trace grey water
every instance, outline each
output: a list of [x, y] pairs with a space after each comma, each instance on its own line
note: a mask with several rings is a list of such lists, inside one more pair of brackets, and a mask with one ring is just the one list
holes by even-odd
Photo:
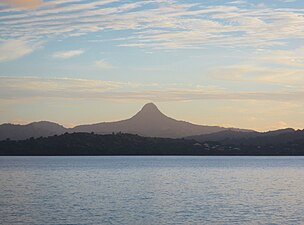
[[304, 157], [211, 157], [157, 156], [111, 157], [0, 157], [0, 224], [160, 224], [304, 224]]

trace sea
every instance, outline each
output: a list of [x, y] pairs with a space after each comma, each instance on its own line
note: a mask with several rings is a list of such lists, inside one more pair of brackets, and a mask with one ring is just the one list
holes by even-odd
[[141, 224], [262, 224], [304, 225], [304, 157], [218, 157], [172, 156], [92, 156], [88, 157], [0, 157], [0, 225], [39, 224], [128, 224], [132, 225]]

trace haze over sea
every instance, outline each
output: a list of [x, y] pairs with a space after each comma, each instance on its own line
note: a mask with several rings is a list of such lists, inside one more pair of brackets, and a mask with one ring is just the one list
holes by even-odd
[[176, 157], [136, 156], [134, 157], [0, 157], [0, 224], [144, 224], [304, 224], [304, 157]]

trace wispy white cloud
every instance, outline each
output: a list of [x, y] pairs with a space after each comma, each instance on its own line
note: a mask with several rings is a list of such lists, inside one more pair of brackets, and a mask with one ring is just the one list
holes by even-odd
[[44, 3], [43, 2], [42, 0], [2, 0], [0, 4], [4, 4], [8, 5], [12, 7], [29, 8], [35, 8], [40, 6]]
[[88, 99], [135, 100], [160, 101], [174, 101], [197, 100], [236, 100], [277, 101], [302, 101], [304, 94], [303, 90], [283, 92], [232, 92], [216, 87], [191, 85], [186, 88], [184, 83], [183, 85], [171, 84], [163, 85], [152, 83], [153, 84], [139, 83], [120, 82], [97, 80], [92, 80], [69, 78], [49, 78], [27, 77], [0, 77], [0, 99], [22, 99], [33, 98]]
[[84, 50], [78, 49], [80, 50], [73, 50], [65, 51], [61, 51], [53, 53], [52, 57], [55, 58], [62, 59], [66, 59], [78, 56], [84, 53]]
[[279, 0], [282, 2], [288, 3], [292, 2], [296, 2], [298, 0]]
[[[209, 5], [199, 2], [191, 4], [181, 3], [177, 1], [152, 0], [127, 3], [123, 1], [108, 0], [104, 1], [85, 2], [79, 1], [63, 4], [56, 4], [57, 0], [52, 4], [45, 3], [44, 7], [29, 11], [0, 16], [0, 32], [5, 39], [23, 36], [36, 39], [44, 39], [55, 36], [74, 36], [78, 34], [82, 35], [103, 30], [123, 30], [128, 31], [127, 38], [124, 42], [117, 41], [117, 45], [124, 46], [140, 47], [164, 49], [199, 48], [210, 45], [225, 46], [241, 46], [262, 47], [288, 44], [289, 39], [304, 39], [303, 20], [304, 9], [291, 8], [272, 8], [265, 6], [252, 5], [244, 8], [242, 4], [226, 5]], [[241, 1], [234, 1], [235, 4]]]
[[211, 77], [220, 80], [243, 82], [249, 84], [256, 83], [273, 84], [289, 89], [287, 90], [304, 89], [304, 48], [297, 48], [297, 49], [283, 50], [264, 50], [253, 52], [252, 55], [247, 58], [246, 62], [239, 62], [234, 65], [224, 66], [220, 66], [210, 72]]
[[14, 60], [22, 57], [26, 55], [31, 53], [34, 50], [33, 47], [29, 46], [27, 42], [20, 40], [8, 40], [6, 41], [0, 42], [0, 62], [2, 62]]
[[99, 68], [104, 69], [112, 69], [113, 67], [113, 65], [109, 62], [103, 59], [95, 61], [95, 65]]
[[287, 88], [291, 90], [294, 89], [298, 90], [299, 89], [303, 90], [304, 86], [304, 69], [299, 69], [277, 68], [264, 67], [253, 65], [237, 65], [233, 66], [230, 66], [219, 68], [211, 72], [211, 76], [216, 79], [221, 80], [243, 82], [247, 82], [248, 84], [253, 83], [275, 84]]
[[244, 0], [237, 0], [229, 2], [231, 4], [246, 4], [248, 3]]
[[304, 47], [300, 47], [300, 48], [285, 50], [264, 50], [255, 54], [255, 60], [261, 62], [268, 63], [289, 67], [292, 69], [298, 68], [304, 69]]

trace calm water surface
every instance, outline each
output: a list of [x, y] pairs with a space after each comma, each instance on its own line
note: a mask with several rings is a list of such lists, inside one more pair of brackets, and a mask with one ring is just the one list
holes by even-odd
[[304, 224], [304, 157], [299, 157], [0, 157], [0, 224], [154, 224], [300, 224]]

